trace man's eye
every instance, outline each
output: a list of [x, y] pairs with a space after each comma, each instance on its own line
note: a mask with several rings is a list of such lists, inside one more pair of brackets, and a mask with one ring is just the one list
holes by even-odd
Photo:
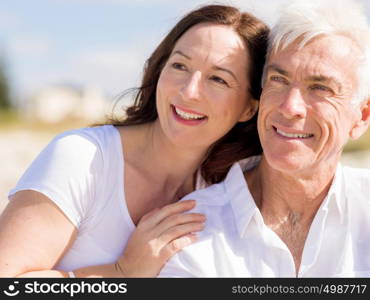
[[180, 70], [184, 70], [184, 71], [186, 70], [186, 66], [180, 63], [174, 62], [176, 63], [172, 63], [172, 67], [175, 69]]
[[211, 76], [210, 79], [218, 83], [228, 86], [228, 83], [224, 80], [221, 78], [217, 76]]
[[280, 83], [287, 84], [288, 82], [284, 77], [276, 75], [272, 75], [271, 77], [270, 75], [270, 80], [274, 82]]
[[315, 84], [311, 86], [310, 87], [311, 90], [315, 90], [327, 92], [331, 92], [331, 89], [323, 85]]

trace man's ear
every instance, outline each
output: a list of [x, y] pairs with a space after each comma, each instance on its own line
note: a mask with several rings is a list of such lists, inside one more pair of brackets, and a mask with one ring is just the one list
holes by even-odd
[[250, 120], [255, 114], [258, 109], [259, 103], [259, 101], [255, 99], [252, 98], [248, 101], [250, 102], [248, 106], [249, 107], [246, 107], [244, 111], [241, 115], [239, 121], [240, 122], [244, 122]]
[[363, 102], [360, 106], [360, 108], [362, 116], [354, 125], [349, 134], [352, 139], [357, 139], [365, 133], [368, 128], [370, 124], [370, 97], [368, 100]]

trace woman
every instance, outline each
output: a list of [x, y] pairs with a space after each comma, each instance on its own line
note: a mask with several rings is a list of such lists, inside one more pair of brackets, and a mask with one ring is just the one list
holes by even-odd
[[194, 201], [176, 203], [180, 198], [201, 186], [195, 175], [199, 169], [204, 180], [209, 183], [221, 182], [232, 163], [241, 158], [259, 153], [260, 147], [257, 135], [255, 114], [260, 91], [260, 81], [266, 48], [268, 27], [250, 14], [241, 14], [236, 8], [211, 4], [187, 14], [169, 33], [147, 61], [142, 83], [133, 106], [127, 110], [127, 119], [121, 123], [71, 131], [59, 135], [47, 146], [26, 172], [10, 194], [10, 202], [0, 219], [0, 276], [107, 277], [145, 277], [156, 276], [166, 261], [175, 253], [195, 240], [195, 232], [202, 230], [205, 217], [199, 214], [183, 214], [194, 207]]

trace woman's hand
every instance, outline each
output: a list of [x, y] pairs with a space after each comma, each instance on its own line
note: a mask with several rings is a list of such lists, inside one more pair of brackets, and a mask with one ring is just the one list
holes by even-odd
[[192, 243], [196, 240], [196, 236], [195, 232], [200, 231], [204, 228], [205, 215], [195, 213], [183, 213], [195, 207], [195, 200], [187, 200], [164, 206], [162, 209], [156, 209], [143, 216], [139, 222], [136, 229], [131, 236], [123, 254], [116, 264], [117, 269], [121, 272], [123, 277], [156, 277], [169, 258], [186, 246]]

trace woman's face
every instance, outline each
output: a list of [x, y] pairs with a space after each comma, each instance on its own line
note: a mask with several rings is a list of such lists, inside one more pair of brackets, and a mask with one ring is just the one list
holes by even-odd
[[231, 27], [207, 23], [203, 23], [192, 27], [178, 40], [171, 54], [162, 71], [157, 85], [156, 102], [160, 126], [161, 130], [167, 138], [177, 145], [188, 147], [208, 147], [223, 136], [238, 122], [249, 120], [256, 108], [257, 102], [251, 99], [248, 92], [248, 80], [247, 76], [250, 62], [247, 49], [240, 37]]

